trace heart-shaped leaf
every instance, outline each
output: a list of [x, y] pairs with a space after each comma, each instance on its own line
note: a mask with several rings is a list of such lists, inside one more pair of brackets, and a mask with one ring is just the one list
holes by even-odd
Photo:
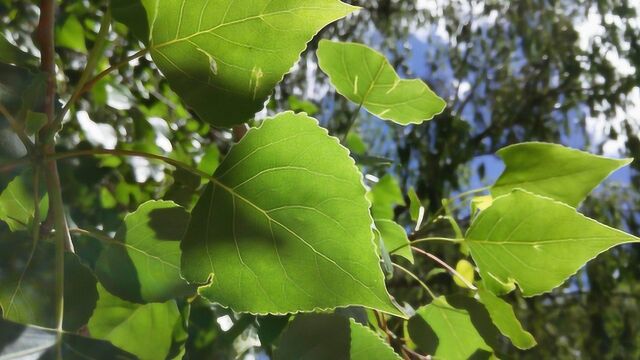
[[431, 119], [442, 112], [446, 105], [445, 101], [439, 97], [422, 81], [418, 79], [408, 80], [401, 79], [383, 55], [362, 44], [352, 43], [345, 43], [322, 40], [319, 45], [318, 53], [319, 66], [330, 78], [331, 82], [340, 94], [346, 97], [351, 101], [365, 108], [371, 113], [384, 120], [390, 120], [401, 125], [418, 124]]
[[193, 108], [203, 121], [207, 121], [216, 126], [230, 126], [250, 120], [263, 106], [272, 90], [299, 58], [307, 43], [324, 26], [351, 13], [356, 8], [336, 0], [289, 0], [283, 1], [259, 0], [238, 2], [233, 0], [190, 1], [180, 0], [144, 0], [144, 4], [148, 14], [151, 30], [150, 48], [152, 57], [173, 88], [189, 106]]
[[189, 219], [189, 214], [181, 207], [170, 201], [150, 201], [143, 204], [134, 212], [125, 217], [124, 223], [118, 231], [114, 240], [109, 242], [100, 255], [96, 265], [96, 273], [101, 283], [112, 293], [126, 300], [139, 303], [150, 302], [161, 302], [195, 293], [195, 288], [180, 277], [180, 241], [185, 232]]
[[577, 206], [592, 190], [612, 173], [618, 169], [629, 164], [632, 159], [615, 159], [598, 156], [559, 145], [548, 143], [531, 142], [511, 145], [496, 152], [504, 161], [506, 168], [491, 190], [494, 197], [506, 194], [514, 189], [519, 188], [564, 202], [572, 206]]
[[557, 201], [521, 190], [516, 190], [509, 194], [495, 199], [490, 207], [480, 213], [474, 220], [466, 236], [465, 243], [469, 248], [487, 288], [497, 294], [513, 289], [514, 283], [518, 284], [524, 296], [533, 296], [547, 292], [560, 285], [587, 262], [608, 249], [620, 244], [636, 242], [640, 240], [633, 236], [599, 223], [580, 214], [573, 208]]
[[240, 312], [263, 313], [284, 313], [360, 305], [403, 316], [392, 303], [386, 290], [373, 241], [372, 223], [361, 175], [345, 148], [313, 119], [305, 115], [287, 112], [265, 121], [261, 127], [251, 130], [230, 152], [216, 171], [210, 184], [192, 212], [192, 219], [182, 245], [182, 273], [191, 283], [212, 283], [199, 291], [204, 297]]

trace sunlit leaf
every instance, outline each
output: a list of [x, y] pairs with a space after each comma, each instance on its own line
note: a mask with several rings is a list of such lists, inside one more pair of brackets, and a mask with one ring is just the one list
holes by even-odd
[[59, 46], [65, 47], [72, 50], [83, 53], [87, 53], [85, 41], [84, 28], [76, 16], [70, 15], [55, 33], [56, 41], [56, 45]]
[[392, 175], [388, 174], [380, 178], [380, 179], [371, 189], [367, 196], [370, 200], [372, 204], [371, 212], [374, 218], [379, 219], [394, 219], [394, 208], [398, 205], [406, 205], [399, 185], [396, 179]]
[[98, 287], [99, 297], [96, 309], [88, 324], [88, 328], [91, 335], [96, 338], [109, 341], [116, 346], [133, 354], [143, 360], [150, 360], [165, 359], [169, 353], [173, 339], [174, 328], [177, 322], [181, 321], [181, 317], [175, 301], [169, 301], [165, 303], [157, 303], [141, 305], [128, 302], [117, 298], [100, 286]]
[[333, 314], [311, 314], [307, 315], [300, 315], [295, 318], [283, 334], [275, 354], [275, 360], [296, 359], [315, 360], [338, 359], [365, 360], [399, 360], [400, 358], [384, 340], [368, 328], [344, 316]]
[[188, 284], [180, 276], [180, 241], [185, 232], [189, 219], [189, 214], [182, 208], [172, 202], [164, 201], [151, 201], [143, 204], [137, 210], [126, 217], [114, 240], [110, 242], [102, 252], [97, 262], [96, 273], [101, 283], [112, 293], [132, 302], [161, 302], [195, 293], [195, 287]]
[[[468, 261], [464, 259], [462, 259], [456, 263], [456, 272], [464, 278], [469, 284], [473, 284], [475, 277], [475, 273], [473, 264]], [[468, 288], [467, 284], [464, 282], [457, 276], [453, 276], [454, 282], [459, 286], [464, 288]]]
[[631, 163], [632, 159], [615, 159], [598, 156], [555, 144], [534, 142], [517, 144], [501, 149], [496, 153], [505, 161], [506, 169], [491, 190], [494, 197], [506, 194], [514, 189], [519, 188], [564, 202], [572, 206], [577, 206], [591, 191], [614, 171]]
[[319, 45], [318, 51], [319, 65], [322, 70], [329, 75], [331, 82], [336, 88], [338, 92], [356, 104], [361, 105], [373, 114], [382, 119], [389, 120], [403, 125], [418, 124], [431, 119], [442, 112], [446, 105], [445, 101], [436, 95], [423, 81], [418, 79], [408, 80], [401, 79], [383, 55], [362, 44], [352, 43], [345, 43], [322, 40]]
[[492, 352], [491, 347], [487, 344], [474, 325], [468, 310], [451, 306], [445, 297], [435, 298], [432, 303], [417, 310], [416, 314], [409, 321], [408, 328], [411, 339], [423, 351], [445, 360], [467, 359], [480, 350]]
[[[0, 319], [0, 359], [55, 359], [57, 352], [57, 330], [23, 325]], [[123, 360], [132, 360], [137, 358], [133, 355], [117, 348], [108, 342], [89, 338], [68, 333], [64, 333], [62, 337], [61, 350], [62, 358], [67, 359]]]
[[515, 314], [511, 305], [491, 292], [483, 288], [479, 288], [478, 293], [480, 300], [484, 305], [488, 312], [493, 322], [504, 336], [509, 338], [514, 345], [521, 349], [528, 349], [533, 347], [537, 344], [535, 339], [530, 333], [523, 329]]
[[633, 236], [599, 223], [580, 214], [573, 208], [557, 201], [520, 190], [516, 190], [509, 194], [495, 199], [490, 207], [480, 213], [470, 227], [465, 240], [478, 267], [483, 280], [487, 288], [495, 293], [500, 294], [517, 283], [525, 296], [532, 296], [547, 292], [560, 285], [587, 262], [615, 245], [640, 241]]
[[408, 192], [408, 197], [410, 202], [409, 205], [410, 216], [413, 221], [418, 221], [421, 215], [424, 211], [424, 207], [422, 205], [421, 201], [413, 187], [411, 187]]
[[361, 175], [347, 151], [311, 118], [287, 112], [265, 121], [260, 128], [250, 130], [240, 142], [232, 148], [214, 174], [214, 178], [192, 212], [192, 220], [182, 244], [182, 273], [192, 283], [212, 282], [210, 286], [199, 290], [203, 296], [239, 312], [266, 313], [282, 313], [339, 307], [357, 304], [390, 313], [401, 315], [392, 303], [385, 288], [373, 241], [372, 223]]
[[392, 220], [380, 219], [375, 219], [375, 226], [379, 231], [386, 248], [391, 253], [405, 258], [412, 263], [415, 261], [411, 249], [409, 240], [406, 232], [404, 228]]
[[336, 0], [288, 0], [284, 1], [256, 0], [239, 4], [232, 0], [194, 1], [170, 0], [144, 0], [144, 4], [150, 20], [151, 32], [150, 48], [152, 57], [173, 88], [189, 106], [194, 109], [201, 119], [217, 126], [231, 126], [249, 120], [260, 110], [274, 87], [297, 61], [307, 42], [324, 26], [351, 13], [356, 8]]

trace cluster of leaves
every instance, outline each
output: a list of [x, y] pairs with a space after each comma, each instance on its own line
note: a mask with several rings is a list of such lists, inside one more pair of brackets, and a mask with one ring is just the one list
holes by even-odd
[[[115, 234], [76, 229], [78, 252], [65, 254], [65, 334], [61, 339], [49, 330], [16, 323], [52, 328], [56, 325], [50, 314], [55, 291], [32, 291], [37, 288], [53, 288], [53, 275], [38, 268], [53, 268], [54, 250], [47, 238], [37, 242], [49, 199], [41, 193], [37, 171], [16, 176], [0, 194], [0, 219], [6, 223], [7, 261], [3, 261], [2, 293], [0, 297], [4, 319], [0, 331], [3, 355], [50, 354], [60, 340], [64, 357], [161, 359], [182, 357], [191, 338], [190, 310], [193, 303], [216, 304], [244, 315], [235, 324], [257, 322], [261, 344], [276, 358], [412, 358], [423, 352], [446, 360], [498, 353], [497, 341], [503, 334], [519, 349], [535, 346], [534, 337], [522, 328], [509, 304], [500, 297], [519, 288], [524, 297], [550, 292], [594, 257], [612, 247], [640, 240], [583, 216], [574, 209], [603, 179], [630, 161], [604, 158], [546, 143], [523, 143], [499, 151], [507, 167], [488, 195], [472, 199], [472, 222], [465, 233], [450, 213], [450, 204], [442, 203], [443, 215], [424, 220], [425, 205], [413, 190], [407, 194], [416, 230], [410, 236], [394, 219], [393, 207], [406, 201], [392, 177], [384, 177], [368, 189], [363, 183], [362, 167], [375, 159], [349, 156], [358, 142], [346, 137], [342, 144], [305, 113], [284, 112], [254, 124], [218, 163], [216, 150], [196, 167], [140, 149], [72, 151], [57, 156], [110, 155], [101, 159], [103, 166], [119, 166], [116, 156], [136, 156], [163, 160], [177, 168], [174, 185], [161, 201], [145, 201], [125, 218]], [[357, 9], [335, 0], [257, 2], [145, 0], [139, 3], [113, 1], [108, 11], [145, 45], [135, 57], [148, 53], [178, 96], [207, 125], [241, 131], [298, 58], [308, 42], [323, 26]], [[363, 45], [322, 40], [317, 51], [320, 66], [340, 94], [377, 117], [402, 125], [419, 124], [443, 112], [446, 104], [420, 80], [402, 80], [383, 55]], [[16, 133], [36, 134], [44, 123], [32, 96], [40, 87], [39, 73], [27, 70], [35, 60], [6, 41], [5, 61], [11, 72], [34, 79], [27, 88], [8, 87], [11, 98], [3, 116], [17, 119]], [[395, 261], [397, 255], [412, 263], [415, 255], [425, 255], [440, 262], [464, 291], [462, 296], [438, 296], [418, 277]], [[412, 276], [433, 299], [415, 309], [388, 294], [384, 279], [394, 276], [394, 267]], [[416, 245], [439, 240], [453, 242], [463, 257], [454, 269]], [[87, 47], [72, 38], [78, 22], [69, 18], [59, 32], [58, 44], [85, 53]], [[126, 186], [112, 194], [108, 188], [101, 195], [102, 205], [126, 203], [137, 191]], [[456, 238], [432, 237], [427, 226], [444, 220], [452, 226]], [[97, 38], [88, 59], [102, 51], [101, 39]], [[389, 328], [393, 321], [401, 325], [402, 337]], [[396, 317], [387, 323], [386, 314]]]

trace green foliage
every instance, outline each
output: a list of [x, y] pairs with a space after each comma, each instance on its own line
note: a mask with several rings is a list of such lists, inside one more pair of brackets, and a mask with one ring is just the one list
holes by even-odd
[[638, 242], [640, 239], [592, 220], [580, 214], [573, 208], [557, 201], [521, 190], [515, 190], [509, 194], [495, 199], [489, 208], [481, 212], [474, 221], [466, 235], [465, 242], [471, 251], [487, 289], [499, 295], [513, 288], [516, 282], [525, 296], [535, 296], [550, 291], [564, 282], [588, 261], [614, 246], [626, 243]]
[[[188, 281], [199, 284], [212, 283], [199, 291], [202, 295], [236, 311], [258, 313], [282, 313], [330, 308], [357, 304], [400, 315], [387, 294], [372, 241], [371, 221], [361, 176], [345, 149], [312, 119], [304, 115], [285, 113], [263, 123], [261, 127], [250, 130], [240, 143], [234, 146], [214, 174], [212, 181], [192, 212], [192, 221], [182, 244], [182, 272]], [[290, 191], [293, 183], [297, 191]]]
[[446, 105], [445, 101], [439, 97], [425, 84], [420, 79], [408, 80], [400, 79], [395, 71], [383, 55], [363, 45], [354, 43], [342, 43], [323, 40], [320, 43], [318, 51], [319, 65], [323, 71], [329, 75], [332, 83], [340, 94], [382, 119], [390, 120], [403, 125], [418, 124], [430, 119], [443, 111]]
[[144, 360], [165, 359], [169, 355], [173, 339], [174, 328], [180, 321], [180, 313], [174, 300], [163, 303], [157, 303], [141, 305], [125, 301], [111, 294], [103, 288], [98, 287], [99, 299], [94, 314], [88, 324], [88, 328], [92, 336], [99, 339], [106, 340]]
[[252, 118], [262, 107], [269, 94], [297, 60], [308, 42], [322, 27], [352, 12], [356, 9], [337, 0], [317, 0], [307, 1], [297, 0], [277, 1], [261, 0], [239, 5], [232, 0], [217, 1], [213, 3], [200, 1], [192, 2], [173, 0], [160, 1], [146, 0], [144, 4], [151, 24], [150, 47], [152, 57], [173, 88], [198, 114], [200, 118], [216, 126], [230, 126], [242, 123]]
[[[421, 79], [403, 80], [398, 74], [406, 74], [392, 46], [391, 60], [362, 44], [313, 39], [328, 24], [352, 13], [357, 8], [335, 0], [168, 0], [112, 1], [104, 12], [85, 2], [63, 2], [56, 24], [41, 23], [43, 34], [52, 35], [54, 52], [32, 49], [30, 41], [0, 39], [0, 174], [0, 302], [3, 319], [0, 323], [0, 358], [32, 354], [37, 357], [174, 359], [233, 358], [260, 353], [275, 359], [399, 359], [415, 352], [443, 359], [496, 357], [507, 351], [509, 341], [518, 349], [532, 349], [537, 340], [520, 325], [524, 303], [517, 293], [499, 298], [519, 286], [523, 296], [541, 295], [563, 285], [598, 279], [590, 274], [566, 281], [590, 260], [616, 245], [640, 242], [638, 238], [584, 216], [575, 209], [609, 174], [632, 161], [606, 158], [547, 143], [516, 143], [497, 152], [507, 167], [493, 187], [466, 191], [447, 199], [445, 194], [464, 185], [465, 175], [454, 175], [473, 153], [494, 153], [496, 144], [521, 138], [498, 127], [505, 114], [496, 110], [480, 135], [469, 137], [464, 108], [472, 101], [476, 118], [483, 118], [482, 102], [459, 81], [454, 94], [470, 92], [468, 99], [453, 101], [450, 109]], [[358, 106], [337, 107], [306, 99], [302, 87], [290, 91], [279, 85], [301, 55], [310, 63], [316, 44], [319, 66], [339, 93]], [[350, 132], [362, 106], [381, 121], [370, 134]], [[627, 280], [609, 286], [610, 293], [633, 294], [633, 284]], [[377, 154], [393, 136], [398, 154]], [[465, 71], [473, 46], [468, 46], [456, 72]], [[22, 11], [26, 4], [0, 0], [0, 11], [13, 5]], [[40, 54], [44, 67], [36, 71], [36, 59], [19, 48]], [[494, 69], [478, 78], [503, 78], [505, 74]], [[463, 41], [470, 29], [460, 25], [456, 41]], [[412, 266], [404, 269], [391, 254], [405, 258]], [[547, 330], [524, 322], [538, 337]], [[555, 90], [547, 89], [537, 102], [552, 98]], [[270, 118], [253, 119], [264, 106]], [[43, 5], [40, 19], [55, 15]], [[431, 245], [432, 241], [447, 241], [454, 246]], [[15, 19], [18, 9], [0, 17]], [[507, 86], [502, 97], [513, 98]], [[515, 112], [520, 118], [530, 105]], [[22, 166], [33, 168], [17, 175]], [[527, 89], [542, 87], [534, 81]], [[137, 61], [133, 70], [125, 64]]]
[[501, 149], [497, 154], [504, 160], [506, 167], [505, 171], [497, 181], [491, 190], [494, 197], [507, 194], [514, 189], [520, 188], [538, 194], [553, 198], [575, 207], [584, 200], [592, 190], [613, 172], [631, 163], [631, 159], [613, 159], [594, 155], [554, 144], [542, 143], [521, 143]]
[[191, 295], [195, 293], [195, 287], [185, 282], [180, 276], [180, 243], [189, 221], [189, 214], [182, 208], [169, 201], [151, 201], [143, 204], [133, 213], [126, 217], [114, 240], [108, 242], [96, 263], [96, 274], [107, 290], [123, 299], [137, 303], [152, 302], [163, 302], [175, 298]]

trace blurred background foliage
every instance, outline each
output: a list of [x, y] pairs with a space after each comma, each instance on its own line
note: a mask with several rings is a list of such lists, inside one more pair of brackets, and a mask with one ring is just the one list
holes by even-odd
[[[304, 111], [319, 118], [332, 134], [341, 135], [346, 130], [349, 117], [358, 116], [348, 144], [360, 159], [368, 185], [391, 173], [405, 195], [413, 187], [428, 210], [428, 220], [441, 208], [442, 200], [492, 183], [503, 169], [494, 152], [507, 145], [523, 141], [555, 142], [609, 156], [640, 158], [640, 6], [633, 0], [464, 0], [372, 0], [346, 1], [363, 7], [362, 11], [323, 30], [284, 82], [276, 89], [267, 109], [257, 119], [288, 109]], [[503, 342], [499, 352], [506, 358], [611, 359], [640, 358], [640, 247], [622, 245], [592, 261], [563, 287], [540, 297], [524, 299], [511, 295], [511, 300], [525, 328], [533, 333], [540, 346], [523, 353]], [[233, 132], [216, 129], [194, 119], [147, 57], [132, 62], [100, 81], [67, 116], [58, 144], [60, 150], [102, 147], [144, 151], [164, 155], [211, 173], [234, 140]], [[78, 227], [114, 232], [124, 215], [148, 199], [170, 199], [188, 208], [193, 206], [201, 180], [158, 163], [132, 158], [105, 157], [64, 160], [60, 165], [65, 199], [70, 217]], [[385, 53], [402, 76], [421, 78], [449, 103], [445, 113], [422, 125], [403, 127], [375, 119], [336, 94], [316, 65], [315, 50], [319, 37], [363, 42]], [[260, 358], [269, 352], [256, 346], [258, 337], [264, 345], [287, 323], [282, 318], [241, 316], [196, 301], [191, 309], [187, 358], [196, 359], [246, 354]], [[84, 67], [105, 10], [106, 1], [64, 0], [59, 1], [57, 40], [60, 98], [68, 99]], [[635, 161], [631, 168], [617, 173], [582, 205], [581, 211], [607, 224], [640, 236], [640, 162]], [[37, 3], [21, 0], [0, 0], [0, 31], [11, 42], [38, 57], [32, 36], [39, 17]], [[142, 47], [125, 25], [115, 22], [100, 70], [119, 63]], [[465, 292], [447, 275], [434, 272], [435, 264], [424, 258], [417, 258], [413, 270], [439, 293], [450, 294]], [[32, 73], [1, 66], [0, 71], [0, 96], [16, 109], [20, 107], [12, 91], [35, 81]], [[399, 272], [389, 281], [390, 291], [400, 301], [409, 301], [414, 308], [428, 300], [421, 288]], [[23, 155], [24, 151], [9, 132], [5, 118], [0, 118], [0, 161]], [[454, 246], [429, 244], [429, 250], [452, 264], [466, 256]], [[79, 236], [75, 240], [81, 255], [91, 261], [100, 249]], [[409, 210], [400, 200], [395, 210], [397, 221], [411, 229]], [[467, 203], [455, 200], [455, 214], [463, 225], [469, 214]], [[448, 226], [435, 224], [428, 229], [431, 233], [446, 234]], [[7, 242], [0, 250], [3, 259], [10, 256]], [[0, 224], [0, 237], [8, 236], [6, 226]], [[5, 188], [8, 175], [0, 183]]]

